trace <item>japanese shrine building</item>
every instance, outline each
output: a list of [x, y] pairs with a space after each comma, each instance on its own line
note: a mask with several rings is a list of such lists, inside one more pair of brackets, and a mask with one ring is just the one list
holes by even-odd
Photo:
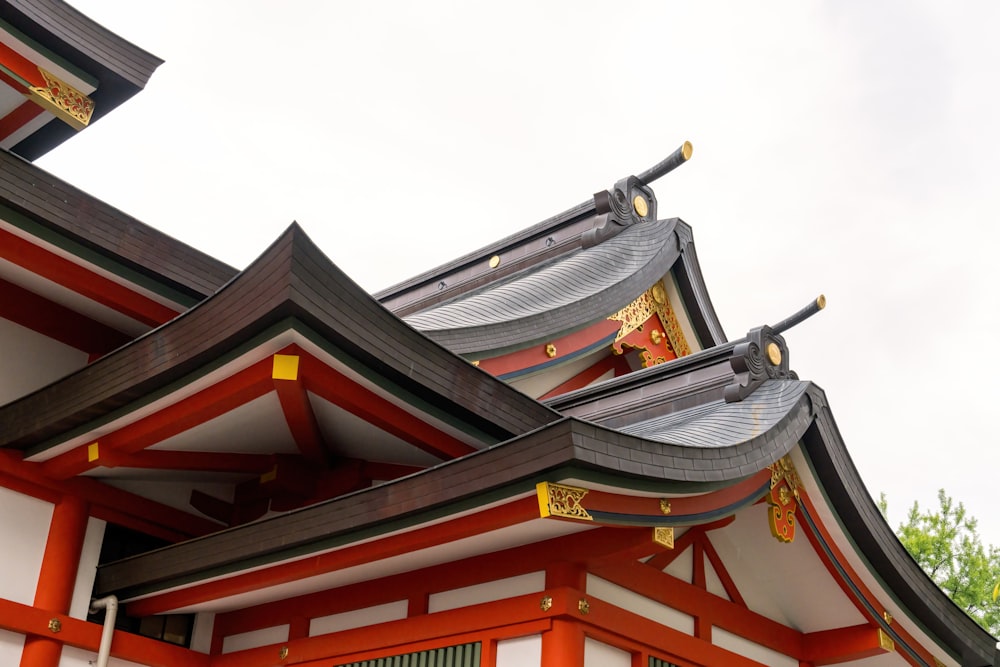
[[790, 319], [727, 339], [704, 286], [690, 225], [659, 208], [652, 183], [692, 157], [689, 143], [648, 171], [623, 179], [574, 208], [373, 296], [359, 289], [294, 223], [242, 271], [227, 266], [55, 178], [31, 163], [141, 90], [161, 61], [55, 0], [3, 0], [0, 11], [0, 432], [0, 664], [44, 667], [92, 665], [109, 637], [110, 665], [180, 667], [584, 666], [599, 667], [997, 666], [996, 641], [942, 594], [897, 541], [858, 477], [822, 389], [793, 373], [783, 331], [823, 307], [822, 296]]

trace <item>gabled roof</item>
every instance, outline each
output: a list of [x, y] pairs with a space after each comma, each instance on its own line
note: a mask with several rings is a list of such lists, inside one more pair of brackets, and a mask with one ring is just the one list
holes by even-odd
[[218, 365], [226, 356], [258, 336], [267, 336], [283, 328], [306, 327], [326, 345], [335, 347], [433, 407], [466, 422], [497, 439], [505, 439], [552, 422], [555, 413], [487, 375], [405, 325], [354, 284], [326, 258], [295, 223], [260, 257], [215, 295], [180, 316], [47, 388], [0, 408], [0, 446], [38, 452], [76, 433], [84, 432], [164, 393], [190, 375]]
[[[649, 184], [691, 156], [687, 144], [654, 168], [619, 181], [610, 191], [596, 193], [594, 198], [502, 240], [375, 294], [376, 298], [396, 314], [459, 354], [514, 349], [559, 334], [564, 334], [617, 311], [672, 269], [700, 348], [711, 347], [727, 340], [706, 291], [694, 247], [690, 227], [678, 219], [656, 220], [656, 198]], [[630, 202], [635, 195], [643, 197], [645, 209], [642, 216], [632, 211], [631, 204], [616, 208], [614, 193], [619, 192]], [[578, 307], [564, 308], [573, 296]]]

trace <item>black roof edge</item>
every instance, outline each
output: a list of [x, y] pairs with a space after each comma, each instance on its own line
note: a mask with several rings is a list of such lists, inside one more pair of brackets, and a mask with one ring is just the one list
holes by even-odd
[[689, 319], [703, 349], [726, 343], [727, 338], [715, 310], [706, 286], [697, 256], [691, 226], [680, 219], [676, 229], [681, 243], [681, 263], [679, 269], [675, 268], [674, 273]]
[[[0, 4], [0, 18], [31, 39], [98, 79], [97, 90], [89, 96], [94, 102], [94, 112], [90, 123], [95, 122], [141, 90], [162, 60], [113, 33], [89, 18], [62, 0], [3, 0]], [[75, 134], [76, 130], [61, 122], [50, 122], [14, 147], [13, 151], [29, 160], [34, 160]]]
[[930, 634], [934, 635], [960, 656], [963, 667], [991, 667], [996, 651], [996, 640], [950, 600], [920, 568], [896, 537], [866, 488], [847, 450], [822, 390], [815, 386], [813, 390], [817, 417], [803, 438], [806, 452], [833, 509], [837, 512], [845, 529], [876, 575]]

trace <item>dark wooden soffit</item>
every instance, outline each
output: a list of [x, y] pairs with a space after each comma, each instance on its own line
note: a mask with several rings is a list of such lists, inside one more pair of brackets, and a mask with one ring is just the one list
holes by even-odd
[[[142, 89], [154, 71], [163, 61], [111, 32], [85, 16], [62, 0], [3, 0], [0, 4], [0, 18], [30, 38], [98, 80], [97, 90], [89, 95], [95, 104], [92, 122], [96, 121]], [[63, 123], [50, 122], [13, 148], [14, 152], [30, 160], [35, 159], [74, 134], [76, 130]]]
[[964, 667], [991, 667], [994, 663], [996, 640], [950, 600], [920, 568], [899, 541], [877, 507], [862, 480], [848, 452], [822, 390], [815, 388], [813, 397], [817, 418], [803, 438], [806, 453], [829, 502], [829, 506], [839, 517], [841, 526], [872, 568], [873, 572], [924, 627], [958, 654]]
[[249, 267], [222, 290], [189, 311], [58, 382], [0, 408], [0, 446], [27, 450], [97, 421], [211, 364], [279, 324], [299, 321], [364, 366], [441, 411], [501, 441], [558, 420], [558, 414], [457, 357], [410, 328], [376, 302], [330, 262], [295, 223]]
[[137, 272], [199, 301], [212, 294], [236, 274], [237, 270], [147, 225], [74, 187], [33, 164], [8, 152], [0, 151], [0, 203], [30, 218], [45, 227], [132, 269]]
[[812, 421], [809, 383], [804, 383], [801, 399], [786, 407], [786, 417], [765, 433], [751, 435], [739, 444], [719, 448], [679, 446], [639, 438], [574, 419], [564, 419], [516, 439], [457, 459], [405, 478], [350, 494], [338, 499], [100, 567], [95, 591], [99, 595], [114, 593], [126, 598], [241, 570], [248, 563], [272, 563], [349, 541], [352, 536], [405, 519], [419, 520], [421, 514], [471, 502], [476, 498], [493, 497], [509, 488], [513, 494], [531, 488], [538, 481], [565, 473], [586, 476], [593, 473], [605, 481], [613, 478], [625, 487], [671, 489], [681, 492], [708, 491], [755, 474], [787, 453]]

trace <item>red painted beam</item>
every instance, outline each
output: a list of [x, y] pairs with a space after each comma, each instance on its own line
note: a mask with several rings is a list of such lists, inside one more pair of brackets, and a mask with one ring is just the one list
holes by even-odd
[[816, 666], [837, 664], [854, 661], [883, 654], [888, 652], [881, 646], [878, 627], [867, 624], [803, 634], [804, 660]]
[[549, 341], [555, 347], [556, 353], [554, 357], [548, 357], [547, 344], [539, 344], [526, 349], [513, 352], [504, 355], [479, 360], [479, 367], [495, 376], [502, 376], [548, 363], [568, 356], [595, 344], [604, 339], [608, 339], [622, 326], [618, 321], [602, 320], [584, 329]]
[[54, 479], [66, 479], [103, 465], [116, 466], [125, 460], [121, 455], [132, 454], [224, 414], [273, 390], [271, 375], [271, 358], [269, 357], [199, 392], [118, 430], [97, 439], [99, 453], [98, 458], [91, 460], [89, 442], [41, 463], [45, 473]]
[[[27, 81], [29, 86], [44, 86], [45, 82], [37, 64], [5, 44], [0, 43], [0, 66], [2, 66], [21, 79]], [[15, 80], [11, 85], [21, 92], [26, 92], [29, 87]]]
[[10, 282], [0, 279], [0, 316], [52, 339], [79, 350], [92, 354], [102, 355], [130, 341], [130, 336]]
[[[102, 625], [88, 622], [8, 600], [0, 599], [0, 629], [29, 636], [50, 638], [62, 644], [96, 653], [99, 647]], [[114, 658], [154, 667], [210, 667], [211, 661], [209, 656], [164, 642], [142, 637], [119, 630], [115, 632], [111, 654]], [[58, 635], [49, 630], [49, 621], [54, 618], [60, 622], [61, 628]]]
[[0, 229], [0, 257], [47, 279], [64, 286], [98, 303], [102, 304], [149, 326], [157, 326], [177, 316], [177, 311], [69, 260], [45, 249], [4, 229]]
[[300, 360], [300, 372], [307, 390], [361, 418], [379, 428], [443, 460], [461, 457], [477, 450], [473, 447], [455, 437], [436, 428], [392, 402], [358, 384], [338, 371], [320, 362], [310, 355], [302, 354]]
[[[30, 101], [26, 101], [2, 118], [0, 118], [0, 141], [6, 139], [43, 113], [45, 110], [40, 106]], [[10, 82], [10, 77], [1, 77], [7, 82]]]
[[747, 607], [746, 603], [739, 591], [735, 583], [713, 545], [707, 533], [702, 536], [702, 543], [705, 555], [708, 559], [721, 582], [725, 590], [731, 601], [743, 607]]
[[280, 563], [252, 571], [193, 585], [189, 587], [155, 595], [130, 603], [128, 608], [131, 615], [144, 616], [167, 612], [183, 607], [301, 579], [416, 551], [440, 544], [478, 535], [484, 532], [514, 525], [538, 517], [537, 501], [533, 496], [477, 513], [369, 542], [315, 555], [309, 558]]
[[305, 388], [300, 380], [292, 380], [274, 379], [274, 386], [289, 429], [296, 444], [305, 459], [315, 464], [325, 467], [331, 464], [331, 455], [318, 424]]

